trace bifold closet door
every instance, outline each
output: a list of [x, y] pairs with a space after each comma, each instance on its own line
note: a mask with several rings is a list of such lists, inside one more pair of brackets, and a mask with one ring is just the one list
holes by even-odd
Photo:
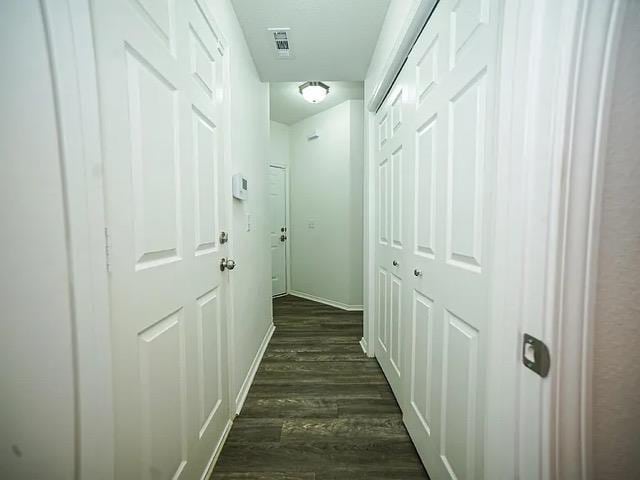
[[[407, 227], [402, 243], [399, 274], [388, 263], [396, 258], [392, 234], [378, 237], [378, 342], [376, 354], [391, 384], [399, 383], [401, 392], [394, 386], [410, 434], [432, 478], [437, 479], [483, 479], [483, 464], [487, 338], [489, 319], [488, 305], [494, 223], [495, 149], [496, 124], [495, 103], [498, 24], [501, 13], [500, 0], [441, 0], [415, 45], [389, 97], [378, 115], [379, 138], [385, 139], [384, 121], [391, 122], [396, 91], [404, 90], [404, 103], [399, 140], [394, 143], [391, 133], [379, 151], [378, 225], [383, 228], [388, 217], [384, 207], [393, 197], [392, 162], [394, 152], [402, 152], [405, 176], [400, 182], [406, 195], [401, 220]], [[387, 353], [381, 339], [392, 341], [387, 332], [392, 322], [382, 312], [391, 315], [395, 308], [399, 313], [401, 359], [398, 372], [388, 367]], [[400, 307], [393, 307], [394, 282], [402, 287]], [[386, 178], [392, 190], [383, 189]]]
[[92, 1], [104, 145], [105, 187], [109, 244], [115, 422], [116, 477], [124, 479], [201, 478], [229, 421], [226, 293], [229, 273], [219, 270], [220, 258], [226, 256], [228, 244], [219, 244], [219, 233], [228, 227], [229, 186], [223, 167], [225, 118], [224, 50], [210, 13], [202, 1], [98, 0]]
[[375, 162], [377, 199], [376, 240], [375, 260], [376, 270], [376, 344], [375, 354], [400, 404], [404, 401], [402, 383], [405, 377], [404, 349], [407, 324], [404, 298], [405, 292], [405, 281], [408, 269], [405, 259], [408, 242], [408, 209], [410, 202], [407, 195], [406, 182], [407, 159], [410, 154], [410, 131], [405, 120], [408, 93], [405, 81], [406, 75], [401, 75], [396, 81], [392, 91], [375, 117], [376, 133], [376, 143]]

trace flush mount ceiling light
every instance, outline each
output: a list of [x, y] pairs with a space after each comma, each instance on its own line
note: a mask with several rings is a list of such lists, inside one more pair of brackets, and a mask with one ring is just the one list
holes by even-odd
[[307, 102], [313, 103], [317, 103], [321, 102], [325, 99], [329, 92], [329, 86], [321, 82], [313, 81], [308, 81], [298, 87], [300, 93]]

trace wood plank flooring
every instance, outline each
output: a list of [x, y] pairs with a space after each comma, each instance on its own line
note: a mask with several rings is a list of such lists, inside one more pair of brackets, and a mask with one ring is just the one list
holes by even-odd
[[345, 311], [291, 296], [274, 299], [275, 333], [266, 351], [240, 416], [236, 419], [210, 479], [301, 480], [334, 480], [338, 479], [399, 480], [429, 479], [402, 423], [400, 411], [377, 361], [364, 355], [359, 344], [362, 333], [362, 313]]

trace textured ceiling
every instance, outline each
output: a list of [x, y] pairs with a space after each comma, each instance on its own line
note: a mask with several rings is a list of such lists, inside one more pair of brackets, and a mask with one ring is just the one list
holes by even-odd
[[363, 99], [363, 82], [325, 82], [330, 88], [330, 93], [322, 103], [314, 104], [305, 101], [299, 93], [298, 87], [302, 82], [277, 82], [270, 85], [270, 98], [271, 120], [290, 125], [308, 117], [351, 99]]
[[[360, 81], [364, 79], [390, 0], [232, 0], [233, 5], [262, 81], [274, 81], [339, 80]], [[293, 57], [288, 59], [276, 58], [272, 35], [266, 29], [270, 27], [288, 27]]]

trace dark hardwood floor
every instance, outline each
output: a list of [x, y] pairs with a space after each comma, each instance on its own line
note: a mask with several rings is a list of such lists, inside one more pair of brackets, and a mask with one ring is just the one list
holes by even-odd
[[337, 479], [400, 480], [429, 479], [403, 425], [399, 408], [377, 362], [364, 355], [358, 342], [362, 336], [362, 313], [345, 311], [287, 295], [274, 301], [274, 321], [276, 329], [254, 381], [241, 414], [235, 421], [212, 475], [212, 479], [299, 480], [322, 480]]

